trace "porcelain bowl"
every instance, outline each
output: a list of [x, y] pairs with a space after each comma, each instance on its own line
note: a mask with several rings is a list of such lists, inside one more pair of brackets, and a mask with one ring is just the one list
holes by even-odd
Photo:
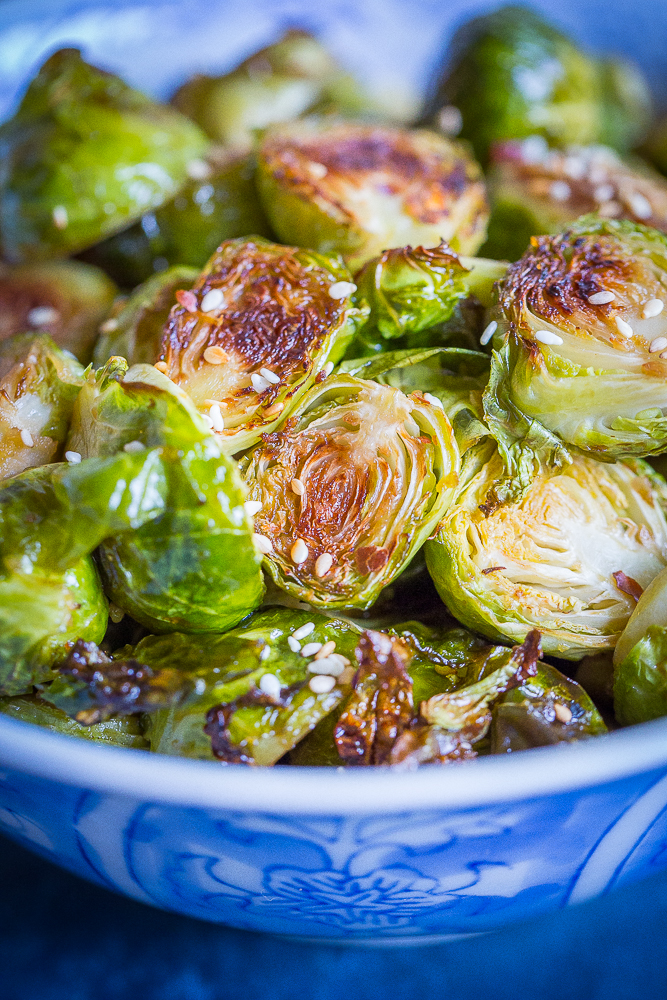
[[[236, 927], [341, 943], [416, 944], [482, 932], [601, 894], [667, 865], [667, 719], [643, 725], [583, 743], [409, 773], [286, 768], [252, 769], [109, 748], [52, 733], [0, 716], [0, 829], [46, 858], [92, 881], [158, 907]], [[5, 0], [0, 8], [0, 114], [7, 114], [35, 64], [49, 51], [64, 44], [83, 43], [91, 59], [122, 73], [132, 82], [164, 95], [190, 71], [224, 69], [290, 25], [298, 23], [321, 33], [335, 52], [378, 86], [393, 87], [401, 75], [415, 91], [422, 85], [452, 22], [480, 6], [473, 2], [435, 4], [428, 0], [387, 0], [313, 6], [305, 1], [224, 3], [196, 0], [183, 4], [129, 0]], [[595, 20], [596, 0], [558, 5], [558, 18], [586, 40], [632, 50], [657, 77], [667, 80], [666, 52], [662, 44], [667, 10], [656, 3], [634, 4], [631, 12], [615, 0], [605, 7], [611, 16]]]

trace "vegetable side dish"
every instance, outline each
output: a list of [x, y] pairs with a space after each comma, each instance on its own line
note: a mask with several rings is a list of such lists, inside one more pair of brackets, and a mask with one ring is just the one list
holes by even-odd
[[593, 58], [527, 8], [507, 7], [468, 23], [456, 34], [418, 123], [399, 120], [342, 70], [314, 38], [295, 30], [222, 77], [193, 77], [163, 106], [65, 48], [47, 59], [0, 136], [0, 712], [56, 731], [112, 745], [235, 764], [419, 767], [579, 740], [667, 713], [667, 343], [667, 125], [656, 121], [640, 71], [619, 60]]

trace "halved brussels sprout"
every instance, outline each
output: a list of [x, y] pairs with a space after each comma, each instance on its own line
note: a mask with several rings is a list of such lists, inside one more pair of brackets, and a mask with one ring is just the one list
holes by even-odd
[[667, 627], [660, 624], [651, 625], [616, 667], [614, 679], [614, 710], [618, 722], [623, 725], [631, 725], [667, 715]]
[[619, 667], [635, 646], [647, 632], [650, 626], [667, 626], [667, 572], [663, 571], [657, 575], [643, 591], [639, 591], [635, 594], [636, 606], [615, 648], [613, 660], [615, 667]]
[[163, 335], [159, 365], [175, 383], [183, 388], [206, 415], [225, 452], [235, 453], [255, 443], [292, 412], [303, 394], [340, 357], [368, 312], [352, 305], [351, 295], [355, 288], [341, 259], [254, 238], [225, 241], [216, 251], [190, 292], [179, 295]]
[[492, 164], [488, 179], [492, 211], [484, 254], [515, 261], [527, 250], [532, 236], [560, 232], [582, 214], [594, 212], [605, 218], [623, 218], [667, 231], [667, 182], [639, 161], [625, 163], [611, 148], [602, 146], [570, 147], [562, 151], [549, 150], [545, 142], [540, 143], [540, 137], [533, 136], [522, 142], [502, 143], [492, 151]]
[[32, 82], [15, 116], [0, 127], [0, 242], [4, 258], [16, 263], [66, 255], [82, 250], [127, 225], [172, 197], [187, 178], [187, 166], [205, 151], [208, 141], [196, 125], [171, 107], [161, 106], [115, 77], [84, 62], [76, 49], [62, 49], [49, 58]]
[[646, 83], [635, 66], [617, 61], [600, 61], [585, 53], [537, 13], [525, 7], [510, 5], [469, 21], [453, 36], [445, 62], [445, 68], [426, 107], [425, 119], [440, 123], [448, 131], [452, 122], [461, 136], [472, 143], [478, 157], [484, 164], [495, 142], [540, 134], [556, 145], [585, 144], [603, 142], [622, 150], [630, 149], [645, 133], [651, 114], [650, 94]]
[[162, 515], [136, 531], [108, 537], [100, 549], [100, 562], [108, 593], [114, 603], [140, 623], [156, 631], [222, 632], [236, 624], [259, 604], [263, 591], [259, 554], [252, 543], [251, 523], [243, 505], [246, 496], [232, 461], [223, 455], [216, 437], [212, 435], [186, 395], [171, 380], [150, 365], [135, 365], [130, 370], [122, 359], [114, 358], [95, 374], [91, 373], [77, 400], [68, 447], [85, 457], [140, 453], [146, 449], [161, 449], [165, 456], [166, 502]]
[[76, 261], [50, 261], [12, 267], [0, 267], [0, 341], [30, 330], [47, 333], [59, 347], [70, 351], [83, 363], [89, 362], [99, 325], [110, 309], [117, 291], [112, 281], [98, 268]]
[[485, 404], [491, 428], [505, 450], [522, 446], [527, 435], [546, 434], [556, 453], [559, 439], [603, 459], [658, 453], [667, 450], [667, 310], [667, 236], [632, 222], [584, 217], [562, 235], [537, 237], [525, 255], [511, 267], [499, 285], [498, 331], [496, 344], [504, 344], [495, 354]]
[[281, 429], [263, 436], [263, 441], [241, 459], [240, 467], [255, 513], [255, 531], [260, 535], [266, 568], [280, 588], [316, 606], [328, 608], [366, 608], [376, 600], [382, 589], [406, 566], [445, 513], [458, 480], [458, 451], [450, 423], [437, 399], [429, 401], [418, 392], [408, 397], [398, 390], [344, 374], [333, 375], [313, 387]]
[[86, 739], [109, 745], [138, 749], [148, 749], [148, 743], [143, 735], [139, 717], [114, 718], [91, 726], [84, 726], [72, 719], [64, 712], [38, 696], [25, 695], [20, 697], [10, 698], [0, 698], [0, 713], [17, 720], [32, 723], [54, 732]]
[[16, 475], [26, 469], [47, 464], [59, 457], [66, 438], [73, 408], [83, 381], [83, 369], [73, 356], [60, 350], [46, 334], [23, 334], [0, 342], [0, 480]]
[[255, 158], [246, 152], [212, 147], [205, 156], [190, 163], [188, 167], [190, 178], [174, 198], [144, 216], [132, 226], [100, 243], [85, 253], [85, 259], [99, 265], [124, 287], [132, 287], [171, 265], [184, 265], [201, 268], [223, 240], [252, 234], [269, 236], [269, 230], [254, 182]]
[[334, 112], [338, 114], [356, 116], [362, 113], [379, 111], [354, 79], [340, 68], [323, 46], [314, 37], [303, 31], [289, 31], [277, 42], [253, 54], [228, 74], [217, 77], [198, 75], [189, 80], [177, 91], [172, 100], [173, 104], [196, 122], [215, 141], [236, 147], [249, 145], [261, 131], [271, 124], [292, 120], [308, 112]]
[[273, 128], [264, 135], [259, 151], [258, 185], [267, 216], [279, 239], [325, 252], [339, 251], [353, 271], [389, 247], [401, 247], [407, 244], [435, 246], [445, 239], [456, 252], [473, 254], [484, 240], [488, 215], [484, 184], [480, 169], [467, 151], [432, 132], [348, 123], [330, 124], [309, 120]]
[[464, 458], [461, 489], [440, 523], [436, 537], [426, 545], [426, 561], [439, 593], [451, 612], [464, 624], [497, 641], [521, 641], [532, 628], [540, 629], [545, 652], [574, 660], [594, 651], [613, 648], [634, 609], [633, 586], [646, 587], [667, 563], [667, 487], [646, 463], [635, 459], [608, 465], [580, 455], [561, 471], [539, 471], [520, 501], [498, 505], [493, 490], [504, 474], [504, 460], [488, 439], [469, 450]]

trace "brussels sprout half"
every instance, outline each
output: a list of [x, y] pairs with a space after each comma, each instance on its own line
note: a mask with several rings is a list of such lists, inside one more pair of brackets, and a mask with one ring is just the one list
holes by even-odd
[[444, 603], [463, 624], [499, 641], [519, 641], [534, 627], [541, 632], [545, 652], [576, 660], [591, 652], [614, 647], [634, 607], [633, 589], [647, 586], [667, 563], [667, 486], [645, 463], [638, 459], [608, 465], [580, 455], [561, 471], [539, 472], [521, 500], [499, 506], [493, 497], [495, 483], [503, 477], [504, 461], [491, 442], [485, 441], [471, 448], [464, 458], [461, 489], [440, 523], [435, 539], [426, 543], [427, 565]]
[[116, 358], [90, 377], [78, 397], [68, 446], [85, 457], [140, 453], [145, 449], [161, 449], [165, 457], [166, 501], [162, 515], [134, 532], [108, 537], [100, 549], [100, 562], [109, 597], [138, 622], [156, 631], [222, 632], [236, 624], [259, 604], [263, 591], [260, 565], [261, 557], [253, 545], [250, 522], [243, 505], [246, 496], [232, 461], [224, 456], [217, 441], [182, 390], [151, 365], [137, 365], [128, 370], [124, 360]]
[[376, 600], [382, 589], [405, 567], [445, 513], [458, 480], [459, 457], [452, 427], [437, 399], [430, 402], [417, 392], [409, 397], [398, 390], [340, 373], [313, 387], [281, 429], [263, 436], [262, 442], [240, 459], [240, 470], [256, 511], [254, 528], [260, 536], [267, 569], [280, 588], [316, 606], [327, 608], [366, 608]]
[[31, 84], [15, 116], [0, 127], [0, 241], [3, 257], [14, 263], [67, 255], [80, 251], [124, 227], [172, 197], [187, 178], [187, 165], [204, 153], [208, 142], [197, 126], [172, 108], [158, 104], [115, 77], [84, 62], [76, 49], [61, 49], [49, 58]]
[[490, 427], [504, 449], [521, 448], [529, 435], [545, 435], [556, 453], [559, 439], [603, 459], [659, 453], [667, 449], [667, 310], [667, 236], [632, 222], [585, 217], [562, 235], [535, 238], [526, 254], [510, 268], [499, 286], [497, 345], [485, 404]]
[[8, 698], [0, 698], [0, 713], [17, 720], [34, 724], [60, 734], [82, 738], [108, 745], [137, 749], [148, 749], [148, 742], [143, 736], [141, 723], [138, 717], [115, 718], [90, 726], [81, 725], [61, 710], [38, 696], [26, 695], [20, 697]]
[[432, 132], [348, 123], [330, 124], [309, 120], [273, 128], [266, 133], [259, 148], [258, 185], [268, 219], [281, 240], [326, 252], [341, 252], [352, 271], [389, 247], [412, 245], [436, 246], [445, 239], [455, 251], [472, 255], [484, 240], [488, 213], [484, 184], [480, 169], [465, 149]]
[[172, 311], [163, 336], [158, 366], [193, 399], [218, 435], [220, 446], [231, 455], [253, 444], [292, 412], [303, 394], [342, 355], [358, 327], [366, 320], [367, 308], [356, 308], [350, 299], [355, 287], [340, 259], [255, 238], [225, 241], [218, 249], [191, 290], [176, 296], [180, 302]]

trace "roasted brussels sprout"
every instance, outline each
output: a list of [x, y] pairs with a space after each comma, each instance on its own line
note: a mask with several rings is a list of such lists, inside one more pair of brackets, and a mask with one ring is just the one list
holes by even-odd
[[76, 49], [62, 49], [50, 57], [33, 80], [15, 116], [0, 127], [0, 244], [4, 258], [14, 263], [67, 255], [82, 250], [122, 228], [171, 198], [186, 179], [188, 164], [202, 155], [208, 142], [197, 126], [174, 109], [160, 105], [124, 84], [121, 80], [84, 62]]
[[190, 292], [177, 294], [179, 304], [173, 309], [164, 332], [158, 364], [174, 382], [186, 390], [199, 409], [205, 412], [225, 451], [232, 454], [250, 446], [290, 414], [306, 390], [340, 358], [368, 312], [352, 305], [351, 295], [356, 288], [339, 258], [255, 239], [226, 241], [218, 248]]
[[132, 287], [171, 265], [185, 265], [201, 268], [223, 240], [251, 234], [269, 236], [269, 230], [254, 183], [255, 157], [243, 151], [229, 151], [219, 147], [212, 147], [203, 158], [194, 160], [188, 166], [189, 179], [173, 199], [143, 216], [139, 222], [93, 247], [84, 254], [84, 259], [101, 266], [123, 287]]
[[628, 622], [614, 650], [614, 666], [618, 667], [647, 632], [650, 626], [667, 626], [667, 573], [663, 571], [657, 575], [643, 591], [640, 587], [634, 594], [636, 605]]
[[663, 303], [667, 297], [667, 236], [631, 222], [585, 217], [560, 236], [536, 238], [520, 261], [511, 266], [499, 286], [498, 330], [496, 344], [503, 344], [495, 354], [485, 402], [488, 421], [506, 456], [531, 448], [530, 439], [544, 438], [557, 454], [559, 439], [603, 459], [657, 453], [667, 450], [667, 395], [664, 388], [667, 362], [667, 329]]
[[111, 308], [116, 292], [114, 283], [98, 268], [77, 261], [50, 261], [33, 264], [0, 268], [0, 342], [14, 335], [32, 330], [47, 333], [59, 347], [71, 351], [83, 364], [89, 361], [99, 325]]
[[309, 120], [273, 128], [265, 134], [259, 150], [258, 185], [268, 219], [281, 240], [326, 252], [341, 252], [352, 271], [389, 247], [400, 247], [409, 243], [435, 246], [445, 239], [455, 251], [472, 255], [484, 240], [488, 211], [482, 174], [465, 149], [431, 132], [348, 123], [330, 124]]
[[439, 593], [451, 612], [464, 624], [493, 639], [503, 641], [521, 641], [532, 628], [540, 629], [545, 652], [569, 659], [578, 659], [591, 652], [614, 648], [635, 604], [634, 587], [646, 587], [667, 563], [667, 486], [641, 459], [609, 464], [578, 455], [565, 469], [539, 472], [520, 501], [498, 505], [493, 490], [504, 474], [504, 460], [488, 439], [470, 449], [463, 460], [461, 489], [441, 521], [435, 539], [426, 543], [426, 561]]
[[26, 695], [20, 697], [10, 698], [0, 698], [0, 713], [17, 720], [32, 723], [61, 734], [82, 738], [109, 745], [138, 749], [148, 749], [148, 743], [143, 735], [140, 719], [135, 716], [115, 718], [90, 726], [81, 725], [61, 710], [38, 696]]
[[328, 608], [368, 608], [383, 589], [406, 566], [447, 510], [457, 479], [459, 459], [453, 431], [439, 401], [416, 393], [408, 397], [398, 390], [344, 374], [333, 375], [313, 387], [281, 429], [263, 436], [262, 442], [241, 458], [240, 467], [255, 513], [255, 530], [260, 536], [267, 569], [279, 587], [316, 606]]
[[634, 724], [667, 715], [667, 572], [663, 570], [638, 597], [637, 605], [614, 651], [614, 709], [617, 720], [624, 725]]
[[29, 468], [44, 465], [60, 457], [59, 453], [66, 439], [70, 420], [75, 401], [83, 381], [83, 367], [67, 352], [61, 351], [46, 334], [23, 334], [0, 342], [0, 480], [13, 476]]
[[353, 117], [365, 112], [380, 112], [354, 79], [342, 70], [318, 41], [304, 31], [290, 31], [277, 42], [255, 53], [228, 74], [218, 77], [199, 75], [186, 82], [173, 97], [173, 104], [196, 122], [214, 140], [233, 147], [247, 147], [268, 125], [292, 120], [308, 112], [332, 112]]
[[540, 137], [533, 136], [522, 142], [509, 142], [498, 145], [492, 152], [492, 165], [488, 179], [492, 211], [487, 240], [482, 251], [491, 256], [515, 261], [527, 250], [531, 236], [560, 232], [581, 215], [594, 212], [605, 218], [623, 218], [667, 231], [667, 181], [638, 162], [626, 163], [610, 148], [602, 146], [570, 147], [563, 151], [550, 150]]
[[447, 131], [450, 123], [455, 122], [460, 135], [471, 142], [479, 159], [485, 164], [491, 147], [498, 142], [540, 134], [556, 145], [606, 143], [623, 151], [631, 148], [644, 136], [651, 114], [650, 94], [643, 78], [635, 66], [615, 60], [597, 60], [577, 48], [572, 41], [530, 9], [522, 6], [507, 6], [466, 23], [453, 37], [442, 74], [424, 114], [427, 121], [441, 121]]
[[100, 562], [108, 594], [115, 604], [153, 631], [222, 632], [236, 624], [259, 604], [263, 591], [260, 567], [261, 557], [253, 545], [250, 518], [243, 507], [245, 495], [233, 463], [225, 455], [186, 395], [171, 380], [150, 365], [137, 365], [128, 370], [124, 360], [116, 358], [90, 377], [78, 396], [68, 446], [84, 457], [140, 453], [145, 449], [160, 449], [165, 455], [166, 504], [160, 517], [133, 532], [107, 537], [100, 549]]

